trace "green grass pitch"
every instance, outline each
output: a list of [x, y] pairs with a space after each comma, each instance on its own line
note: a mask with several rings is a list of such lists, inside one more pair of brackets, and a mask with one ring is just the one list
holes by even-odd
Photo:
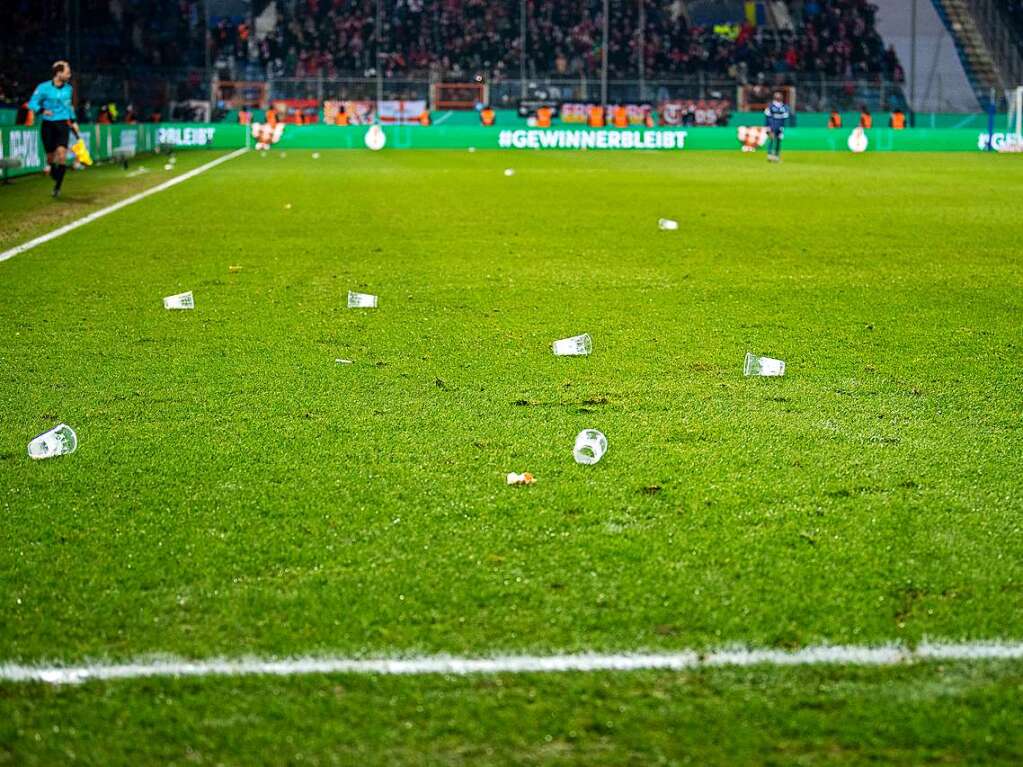
[[[1023, 276], [1018, 212], [1023, 166], [1003, 156], [787, 154], [780, 167], [736, 153], [322, 152], [249, 153], [0, 265], [0, 663], [335, 654], [353, 656], [631, 651], [1023, 638]], [[93, 682], [71, 687], [0, 683], [0, 764], [699, 764], [1020, 763], [1023, 663], [996, 662], [884, 668], [813, 668], [415, 678], [315, 677]], [[51, 202], [43, 178], [0, 189], [0, 250], [169, 175], [154, 158], [146, 175], [109, 167], [69, 176], [62, 201]], [[75, 455], [36, 463], [25, 456], [28, 439], [63, 420], [79, 432]], [[597, 466], [572, 462], [574, 435], [586, 426], [604, 430], [611, 446]], [[743, 379], [741, 361], [748, 350], [786, 360], [784, 379]], [[595, 339], [591, 358], [554, 358], [550, 341], [586, 331]], [[195, 311], [165, 312], [162, 296], [192, 289]], [[347, 310], [348, 289], [380, 295], [378, 310]], [[508, 471], [535, 473], [535, 487], [506, 487]], [[182, 154], [174, 174], [212, 159], [213, 153]], [[658, 231], [658, 217], [678, 219], [678, 232]]]

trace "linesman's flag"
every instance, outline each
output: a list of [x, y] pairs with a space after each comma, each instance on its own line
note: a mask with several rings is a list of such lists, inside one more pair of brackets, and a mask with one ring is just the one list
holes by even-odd
[[87, 166], [91, 166], [93, 161], [83, 139], [79, 137], [75, 144], [71, 148], [72, 153], [74, 154], [78, 161]]

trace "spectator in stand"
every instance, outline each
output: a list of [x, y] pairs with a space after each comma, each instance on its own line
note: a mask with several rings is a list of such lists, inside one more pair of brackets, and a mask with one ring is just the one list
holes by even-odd
[[866, 105], [862, 105], [860, 110], [859, 127], [864, 129], [868, 129], [872, 128], [872, 117], [867, 106]]

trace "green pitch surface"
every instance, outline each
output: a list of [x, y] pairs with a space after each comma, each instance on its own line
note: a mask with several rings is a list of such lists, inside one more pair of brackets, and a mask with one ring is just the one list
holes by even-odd
[[[1023, 273], [1018, 221], [1023, 165], [1007, 156], [788, 154], [781, 166], [735, 154], [469, 153], [248, 153], [0, 265], [0, 663], [82, 663], [152, 657], [495, 655], [700, 649], [1023, 639]], [[880, 669], [824, 668], [406, 678], [335, 676], [0, 685], [0, 764], [107, 763], [705, 763], [1008, 762], [1022, 760], [1023, 662], [983, 663]], [[107, 167], [67, 178], [64, 201], [51, 202], [44, 178], [0, 188], [0, 224], [5, 248], [66, 218], [67, 205], [91, 210], [126, 174]], [[63, 420], [79, 432], [75, 455], [36, 463], [25, 456], [28, 439]], [[573, 463], [572, 440], [585, 427], [604, 430], [611, 447], [596, 467]], [[747, 350], [786, 360], [784, 379], [743, 379]], [[591, 358], [554, 358], [550, 341], [586, 331], [595, 339]], [[195, 311], [165, 312], [162, 296], [193, 290]], [[348, 289], [380, 295], [377, 310], [347, 310]], [[534, 487], [506, 487], [508, 471], [535, 473]], [[678, 232], [658, 231], [660, 216], [680, 221]], [[189, 169], [217, 155], [181, 155]]]

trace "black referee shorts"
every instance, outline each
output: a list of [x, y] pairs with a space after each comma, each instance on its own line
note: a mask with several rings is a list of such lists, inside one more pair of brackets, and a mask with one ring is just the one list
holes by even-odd
[[70, 135], [70, 127], [66, 121], [51, 121], [43, 120], [41, 126], [41, 135], [44, 148], [47, 154], [55, 152], [58, 147], [68, 147]]

